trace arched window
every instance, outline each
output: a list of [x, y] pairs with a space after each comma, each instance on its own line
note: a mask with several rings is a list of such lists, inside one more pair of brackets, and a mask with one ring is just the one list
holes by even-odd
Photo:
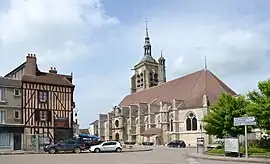
[[117, 129], [119, 125], [119, 121], [117, 119], [115, 122], [115, 126]]
[[197, 121], [196, 116], [192, 113], [191, 113], [187, 116], [186, 123], [186, 130], [188, 131], [192, 131], [190, 130], [195, 131], [197, 130]]
[[173, 119], [171, 119], [170, 122], [170, 131], [173, 131]]

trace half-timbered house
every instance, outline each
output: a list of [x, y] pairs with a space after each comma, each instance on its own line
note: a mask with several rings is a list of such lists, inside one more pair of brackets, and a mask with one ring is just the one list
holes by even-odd
[[49, 138], [54, 141], [58, 141], [62, 139], [67, 139], [73, 137], [73, 108], [74, 104], [73, 99], [73, 92], [75, 87], [72, 83], [72, 75], [64, 75], [58, 74], [56, 68], [52, 66], [49, 72], [42, 72], [38, 69], [36, 56], [33, 54], [29, 54], [26, 58], [26, 62], [22, 64], [17, 68], [12, 71], [5, 76], [7, 77], [16, 79], [20, 79], [22, 81], [21, 85], [22, 93], [22, 121], [24, 125], [24, 129], [25, 137], [31, 135], [35, 135], [37, 134], [46, 138]]

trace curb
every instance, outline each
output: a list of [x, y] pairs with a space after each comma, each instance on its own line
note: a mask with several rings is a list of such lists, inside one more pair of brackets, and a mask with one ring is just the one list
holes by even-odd
[[247, 158], [236, 158], [238, 157], [234, 158], [230, 157], [216, 156], [207, 155], [203, 154], [198, 154], [192, 153], [187, 155], [190, 156], [188, 157], [195, 158], [211, 160], [224, 161], [241, 162], [245, 162], [262, 163], [270, 163], [270, 159], [268, 158], [258, 158], [260, 159], [251, 158], [245, 159]]
[[148, 151], [152, 151], [155, 149], [136, 149], [138, 150], [134, 149], [124, 149], [126, 150], [122, 150], [122, 152], [141, 152]]
[[0, 152], [0, 155], [21, 155], [34, 154], [45, 154], [41, 152], [40, 153], [34, 152], [33, 152]]

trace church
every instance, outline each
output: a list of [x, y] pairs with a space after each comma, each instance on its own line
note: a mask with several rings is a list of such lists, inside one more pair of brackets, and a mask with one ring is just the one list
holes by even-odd
[[108, 140], [118, 140], [124, 142], [140, 144], [144, 142], [151, 142], [156, 145], [166, 144], [173, 140], [184, 140], [187, 145], [196, 146], [197, 137], [204, 137], [206, 144], [211, 142], [212, 137], [207, 135], [203, 128], [203, 123], [201, 120], [208, 110], [210, 105], [215, 103], [221, 94], [225, 92], [236, 96], [237, 94], [225, 84], [209, 70], [205, 69], [200, 70], [170, 81], [166, 81], [166, 73], [165, 58], [161, 55], [158, 60], [154, 59], [151, 52], [150, 39], [147, 26], [144, 47], [144, 55], [140, 62], [134, 66], [134, 74], [131, 78], [131, 94], [127, 95], [119, 104], [106, 114], [100, 114], [98, 129], [101, 139]]

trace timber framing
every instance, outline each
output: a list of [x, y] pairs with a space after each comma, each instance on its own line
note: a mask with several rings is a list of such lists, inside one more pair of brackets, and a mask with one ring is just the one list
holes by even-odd
[[25, 131], [29, 134], [40, 134], [44, 136], [44, 137], [48, 137], [55, 141], [72, 137], [73, 131], [73, 111], [72, 107], [73, 103], [73, 97], [74, 85], [61, 85], [41, 83], [36, 83], [32, 81], [28, 81], [22, 80], [22, 110], [23, 116], [22, 120], [25, 127]]

